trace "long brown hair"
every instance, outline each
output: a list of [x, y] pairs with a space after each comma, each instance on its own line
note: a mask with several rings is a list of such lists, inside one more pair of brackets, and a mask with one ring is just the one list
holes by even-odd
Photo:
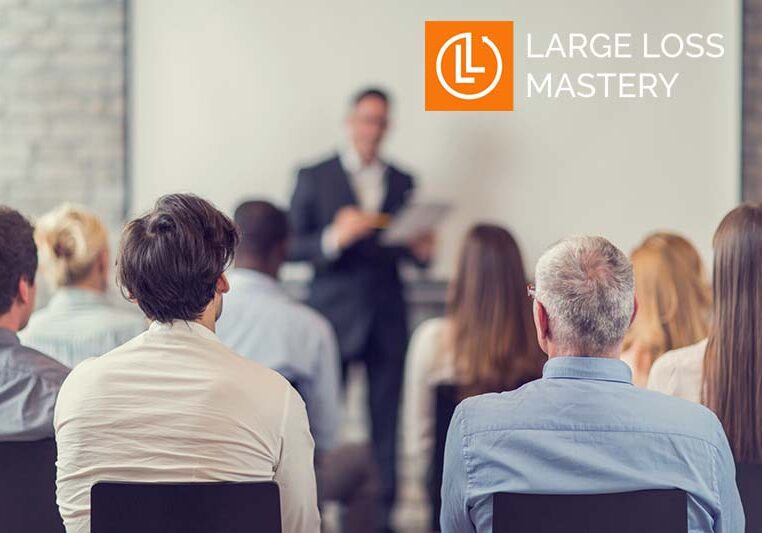
[[747, 463], [762, 463], [762, 350], [762, 204], [744, 204], [731, 211], [721, 222], [714, 236], [714, 269], [713, 278], [714, 312], [704, 362], [704, 375], [703, 402], [716, 413], [724, 428], [736, 461]]
[[526, 282], [521, 255], [517, 243], [508, 231], [498, 226], [482, 224], [472, 227], [466, 236], [462, 247], [456, 276], [450, 286], [448, 297], [447, 312], [451, 329], [450, 340], [455, 359], [455, 369], [461, 397], [492, 391], [509, 390], [541, 374], [543, 360], [535, 337], [530, 303], [526, 295]]
[[649, 366], [665, 352], [693, 344], [707, 337], [709, 316], [711, 309], [711, 292], [706, 279], [700, 256], [692, 244], [680, 235], [663, 232], [650, 234], [631, 254], [638, 302], [638, 312], [625, 338], [624, 345], [625, 351], [635, 343], [650, 356]]

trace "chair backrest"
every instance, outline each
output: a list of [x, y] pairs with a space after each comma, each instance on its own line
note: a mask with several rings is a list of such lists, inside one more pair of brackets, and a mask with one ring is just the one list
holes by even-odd
[[274, 482], [198, 483], [125, 483], [99, 482], [91, 488], [91, 533], [213, 533], [281, 533], [280, 497], [278, 487]]
[[3, 531], [14, 531], [55, 533], [64, 532], [63, 524], [56, 503], [56, 468], [55, 464], [57, 453], [56, 443], [52, 438], [39, 441], [29, 442], [0, 442], [0, 519]]
[[431, 526], [433, 531], [439, 531], [439, 517], [441, 505], [441, 487], [443, 478], [444, 454], [447, 434], [450, 422], [458, 403], [458, 391], [456, 385], [440, 385], [436, 387], [435, 416], [435, 438], [430, 465], [429, 480], [429, 495], [431, 506]]
[[669, 490], [648, 490], [620, 493], [572, 495], [497, 493], [493, 500], [493, 533], [612, 533], [674, 533], [687, 531], [687, 496], [684, 491], [673, 489]]
[[736, 464], [736, 479], [743, 506], [746, 519], [746, 532], [757, 532], [762, 531], [762, 464]]

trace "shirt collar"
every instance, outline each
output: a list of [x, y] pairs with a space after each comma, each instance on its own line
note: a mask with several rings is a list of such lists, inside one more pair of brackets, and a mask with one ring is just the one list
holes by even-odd
[[20, 342], [16, 332], [10, 330], [6, 328], [0, 328], [0, 345], [16, 345], [20, 344]]
[[104, 294], [98, 291], [73, 287], [61, 287], [55, 291], [47, 305], [54, 307], [61, 306], [68, 307], [72, 305], [95, 305], [105, 303], [106, 299]]
[[632, 385], [632, 372], [628, 365], [619, 359], [575, 356], [569, 357], [551, 357], [543, 367], [543, 379], [555, 379], [559, 378], [596, 380], [627, 383]]
[[209, 340], [212, 340], [220, 342], [216, 334], [201, 324], [193, 321], [175, 320], [168, 323], [164, 323], [156, 321], [152, 322], [149, 327], [149, 332], [163, 332], [172, 334], [179, 333], [189, 333], [198, 335]]
[[357, 173], [362, 170], [373, 170], [377, 172], [383, 173], [386, 167], [385, 163], [380, 159], [378, 158], [369, 164], [363, 164], [362, 160], [354, 147], [350, 144], [339, 152], [340, 161], [343, 168], [348, 174], [352, 175]]

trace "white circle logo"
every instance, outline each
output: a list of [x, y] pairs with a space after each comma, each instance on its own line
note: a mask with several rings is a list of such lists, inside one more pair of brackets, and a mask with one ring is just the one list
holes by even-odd
[[[475, 84], [475, 78], [470, 74], [485, 74], [485, 66], [473, 66], [472, 45], [472, 32], [463, 32], [450, 37], [440, 48], [436, 59], [436, 71], [439, 82], [450, 95], [463, 100], [477, 100], [491, 93], [500, 81], [503, 70], [502, 58], [496, 45], [485, 34], [481, 38], [482, 43], [490, 48], [496, 59], [496, 69], [494, 77], [490, 84], [484, 89], [476, 93], [464, 93], [454, 89], [447, 81], [442, 72], [442, 61], [449, 48], [454, 45], [455, 70], [454, 75], [455, 84], [460, 85]], [[465, 40], [465, 49], [460, 42]]]

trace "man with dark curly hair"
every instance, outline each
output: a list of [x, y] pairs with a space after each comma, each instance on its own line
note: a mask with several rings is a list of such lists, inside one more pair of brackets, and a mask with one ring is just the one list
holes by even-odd
[[215, 324], [221, 313], [223, 296], [230, 288], [224, 272], [232, 261], [239, 236], [233, 222], [208, 202], [193, 195], [178, 194], [161, 197], [152, 210], [128, 223], [123, 232], [117, 263], [117, 279], [124, 295], [135, 302], [152, 322], [148, 331], [101, 357], [84, 361], [73, 371], [61, 390], [55, 421], [58, 452], [58, 504], [68, 533], [90, 532], [90, 487], [99, 480], [139, 482], [275, 481], [279, 485], [283, 531], [302, 533], [319, 531], [319, 525], [313, 457], [314, 442], [310, 434], [304, 402], [287, 381], [277, 373], [226, 348], [215, 334]]
[[35, 350], [20, 344], [17, 333], [26, 326], [34, 308], [36, 295], [35, 276], [37, 265], [37, 251], [33, 236], [33, 227], [19, 212], [0, 205], [0, 441], [29, 441], [53, 437], [53, 413], [57, 395], [69, 369], [53, 359]]

